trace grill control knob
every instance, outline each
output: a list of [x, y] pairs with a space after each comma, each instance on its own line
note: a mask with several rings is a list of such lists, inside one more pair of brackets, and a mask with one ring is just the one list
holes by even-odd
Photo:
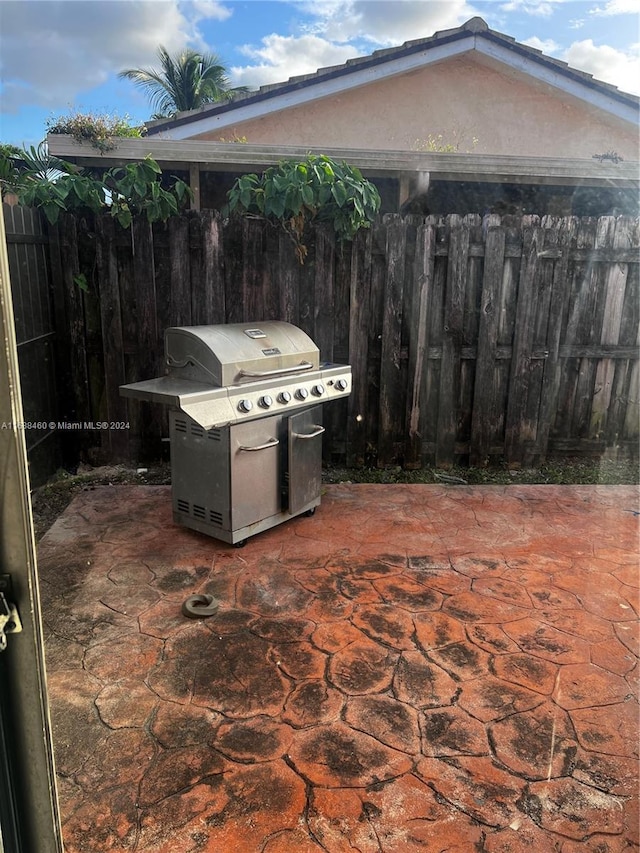
[[279, 393], [277, 398], [280, 403], [286, 404], [290, 402], [292, 398], [290, 392], [286, 391], [283, 391]]
[[295, 392], [295, 396], [300, 400], [305, 400], [308, 396], [308, 392], [306, 388], [300, 388]]
[[259, 401], [259, 405], [264, 408], [269, 408], [273, 403], [272, 397], [268, 395], [263, 395]]
[[325, 393], [325, 389], [323, 385], [320, 383], [315, 385], [314, 385], [312, 389], [312, 393], [316, 396], [321, 396]]
[[242, 412], [249, 412], [253, 408], [253, 404], [251, 400], [247, 399], [242, 399], [238, 405], [238, 409]]
[[335, 384], [335, 386], [339, 391], [343, 391], [347, 389], [348, 384], [346, 380], [344, 379], [338, 379]]

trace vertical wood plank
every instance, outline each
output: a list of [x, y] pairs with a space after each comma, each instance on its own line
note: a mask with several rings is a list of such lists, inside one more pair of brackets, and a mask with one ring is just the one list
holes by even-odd
[[[561, 380], [561, 363], [559, 353], [564, 319], [570, 295], [571, 279], [569, 273], [569, 258], [577, 224], [576, 219], [568, 217], [562, 220], [548, 220], [546, 223], [545, 236], [554, 235], [553, 245], [562, 253], [554, 265], [551, 299], [549, 309], [549, 321], [546, 346], [547, 354], [544, 367], [537, 432], [537, 448], [540, 463], [547, 459], [549, 439], [553, 427], [558, 406]], [[545, 245], [550, 244], [545, 239]]]
[[278, 253], [279, 275], [279, 302], [280, 310], [279, 314], [282, 319], [295, 325], [299, 325], [299, 301], [300, 289], [299, 284], [300, 266], [295, 256], [293, 244], [288, 236], [283, 231], [279, 232]]
[[222, 227], [220, 215], [217, 211], [206, 210], [201, 212], [203, 249], [202, 255], [204, 267], [203, 274], [203, 315], [205, 324], [217, 324], [224, 323], [226, 314], [225, 299], [223, 246]]
[[427, 396], [426, 387], [429, 339], [428, 311], [431, 301], [434, 279], [434, 265], [436, 236], [433, 224], [426, 223], [417, 228], [412, 300], [410, 308], [409, 325], [407, 407], [407, 422], [408, 432], [405, 444], [405, 468], [419, 468], [422, 464], [422, 443], [425, 422], [424, 411]]
[[190, 252], [184, 249], [189, 246], [189, 219], [184, 214], [170, 218], [168, 225], [169, 260], [170, 270], [170, 317], [169, 326], [185, 326], [192, 325], [191, 285]]
[[387, 265], [383, 302], [382, 340], [380, 378], [378, 465], [383, 466], [395, 462], [397, 457], [396, 444], [403, 432], [405, 408], [403, 404], [405, 392], [400, 383], [401, 371], [401, 348], [402, 312], [404, 293], [404, 273], [406, 238], [406, 230], [400, 216], [390, 216], [387, 222], [386, 258]]
[[243, 301], [242, 322], [254, 322], [264, 319], [264, 306], [262, 284], [263, 223], [256, 219], [244, 218], [242, 230], [242, 287]]
[[500, 294], [504, 270], [506, 235], [506, 229], [498, 225], [487, 224], [480, 310], [470, 443], [470, 465], [476, 467], [486, 467], [489, 462], [492, 442], [497, 432], [496, 416], [499, 410], [499, 391], [497, 387], [496, 362], [500, 298]]
[[[616, 453], [629, 452], [632, 456], [637, 453], [640, 424], [640, 396], [637, 385], [637, 376], [638, 356], [634, 359], [617, 359], [616, 372], [610, 410], [608, 414], [606, 436], [607, 445], [614, 448]], [[628, 264], [628, 271], [619, 340], [621, 346], [635, 347], [636, 353], [640, 353], [640, 263]], [[636, 218], [629, 221], [629, 245], [640, 248], [640, 220]]]
[[534, 217], [524, 217], [523, 222], [523, 244], [516, 313], [516, 319], [509, 386], [505, 431], [505, 457], [508, 464], [516, 467], [521, 465], [525, 454], [525, 441], [531, 441], [531, 427], [526, 416], [528, 400], [528, 383], [533, 341], [533, 322], [536, 288], [536, 279], [539, 268], [539, 253], [542, 249], [543, 237], [540, 228], [526, 221], [538, 219]]
[[347, 427], [347, 465], [354, 467], [362, 467], [365, 463], [369, 385], [368, 378], [369, 350], [369, 325], [371, 313], [370, 297], [371, 281], [372, 231], [358, 234], [352, 245], [352, 255], [350, 289], [349, 361], [352, 370], [353, 382], [352, 392], [348, 400]]
[[[57, 223], [48, 227], [49, 245], [49, 258], [53, 299], [53, 322], [56, 333], [55, 347], [56, 375], [56, 389], [58, 408], [58, 420], [69, 421], [75, 405], [72, 386], [72, 352], [67, 332], [70, 325], [66, 310], [65, 301], [62, 252], [61, 248], [60, 225]], [[65, 462], [70, 462], [72, 458], [71, 449], [67, 445], [67, 440], [62, 437], [62, 448]]]
[[[570, 245], [570, 256], [567, 276], [568, 278], [569, 298], [561, 343], [568, 348], [585, 343], [581, 331], [583, 314], [591, 312], [592, 307], [589, 302], [590, 279], [591, 262], [582, 258], [585, 249], [589, 255], [595, 244], [595, 231], [596, 221], [592, 219], [580, 219]], [[559, 405], [555, 415], [554, 439], [569, 440], [574, 434], [574, 413], [576, 405], [581, 358], [567, 356], [561, 361], [560, 376]], [[577, 259], [574, 250], [580, 253]]]
[[72, 214], [66, 214], [60, 217], [60, 235], [63, 258], [63, 278], [66, 315], [69, 322], [68, 328], [70, 349], [73, 355], [71, 372], [73, 395], [75, 403], [72, 418], [76, 421], [90, 420], [89, 387], [88, 378], [84, 312], [80, 289], [73, 279], [80, 274], [78, 255], [78, 247], [76, 219]]
[[368, 359], [366, 376], [367, 388], [367, 409], [363, 412], [365, 441], [365, 464], [370, 465], [377, 464], [379, 449], [379, 418], [381, 375], [381, 356], [382, 346], [385, 288], [387, 269], [386, 253], [387, 231], [387, 223], [379, 218], [373, 225], [371, 234], [369, 312], [368, 337]]
[[[106, 420], [110, 422], [127, 422], [127, 403], [119, 394], [119, 386], [126, 381], [124, 358], [124, 346], [121, 316], [121, 306], [114, 236], [115, 222], [111, 216], [97, 216], [96, 221], [96, 274], [99, 296], [105, 382]], [[107, 439], [107, 448], [113, 461], [123, 461], [129, 457], [129, 432], [124, 429], [110, 429], [100, 436], [103, 441]]]
[[306, 244], [308, 252], [302, 264], [296, 259], [299, 268], [298, 279], [299, 294], [298, 298], [299, 316], [299, 325], [310, 337], [314, 338], [315, 296], [315, 243], [314, 239], [309, 239]]
[[469, 227], [456, 215], [447, 216], [449, 235], [449, 248], [444, 313], [442, 356], [440, 377], [437, 431], [436, 463], [438, 467], [445, 468], [451, 467], [454, 462], [457, 425], [461, 353], [463, 334], [463, 316], [464, 296], [468, 262], [469, 242]]
[[279, 254], [279, 230], [274, 227], [266, 227], [264, 234], [264, 262], [263, 283], [265, 319], [276, 320], [283, 320], [280, 310], [280, 277]]
[[334, 318], [335, 314], [334, 297], [335, 237], [326, 226], [318, 226], [315, 231], [316, 241], [314, 280], [315, 287], [314, 300], [314, 329], [313, 338], [320, 351], [322, 360], [329, 362], [333, 361], [334, 341]]
[[[599, 342], [603, 345], [615, 345], [619, 343], [628, 274], [628, 264], [612, 263], [607, 266], [604, 283], [604, 307]], [[607, 422], [611, 404], [616, 365], [613, 358], [600, 358], [596, 366], [589, 438], [603, 441], [607, 428]], [[601, 248], [616, 249], [625, 249], [630, 243], [630, 220], [622, 217], [616, 220], [612, 218], [607, 223], [607, 229], [602, 240], [604, 244]]]
[[231, 323], [237, 323], [244, 321], [244, 294], [242, 282], [244, 249], [243, 248], [243, 222], [234, 216], [227, 224], [224, 229], [225, 262], [224, 266], [226, 322]]
[[156, 296], [158, 312], [157, 322], [159, 335], [163, 335], [165, 329], [172, 325], [171, 312], [172, 297], [170, 247], [169, 242], [169, 221], [154, 223], [152, 227]]
[[205, 324], [206, 309], [204, 297], [205, 289], [205, 265], [203, 253], [202, 219], [199, 211], [191, 210], [188, 217], [189, 227], [189, 238], [188, 242], [189, 250], [190, 289], [191, 307], [191, 321], [193, 325], [201, 325]]
[[141, 377], [156, 376], [162, 360], [162, 331], [158, 328], [152, 229], [146, 218], [140, 216], [135, 218], [132, 227], [134, 281], [138, 330], [138, 360]]

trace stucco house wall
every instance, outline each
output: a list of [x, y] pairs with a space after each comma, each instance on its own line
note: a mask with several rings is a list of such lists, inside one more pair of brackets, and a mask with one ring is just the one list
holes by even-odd
[[262, 117], [192, 136], [193, 140], [230, 141], [235, 138], [245, 138], [248, 143], [384, 150], [420, 150], [430, 137], [441, 137], [441, 144], [455, 145], [460, 153], [541, 157], [586, 158], [612, 150], [628, 160], [638, 160], [638, 134], [627, 125], [568, 94], [498, 64], [487, 58], [466, 54], [408, 73], [381, 80], [304, 104], [274, 111]]

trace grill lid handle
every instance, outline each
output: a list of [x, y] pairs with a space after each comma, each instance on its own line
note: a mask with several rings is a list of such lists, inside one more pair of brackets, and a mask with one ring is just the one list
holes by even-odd
[[279, 368], [267, 371], [249, 371], [244, 369], [240, 369], [239, 374], [240, 376], [253, 378], [265, 378], [273, 376], [277, 376], [301, 371], [305, 371], [313, 368], [313, 364], [306, 361], [304, 361], [297, 365], [290, 367]]

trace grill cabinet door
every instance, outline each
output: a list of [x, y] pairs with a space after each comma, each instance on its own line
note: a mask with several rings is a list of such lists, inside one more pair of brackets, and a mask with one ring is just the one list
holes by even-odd
[[292, 515], [299, 512], [308, 504], [320, 496], [321, 486], [322, 442], [322, 406], [316, 406], [289, 417], [288, 421], [289, 511]]
[[281, 451], [278, 438], [280, 418], [276, 416], [231, 426], [231, 511], [232, 529], [236, 530], [277, 514], [280, 510], [279, 458]]

